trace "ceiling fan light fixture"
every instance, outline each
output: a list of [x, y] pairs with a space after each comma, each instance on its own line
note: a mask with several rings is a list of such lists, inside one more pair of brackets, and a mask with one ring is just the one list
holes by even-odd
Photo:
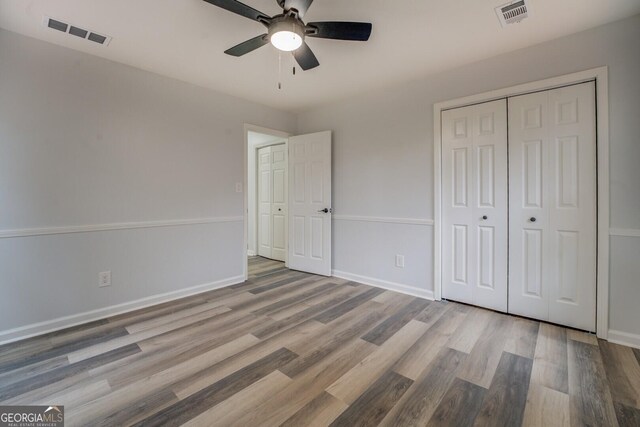
[[282, 30], [272, 34], [270, 40], [273, 46], [282, 51], [287, 51], [285, 52], [293, 51], [297, 49], [302, 45], [303, 39], [300, 35], [292, 31]]
[[303, 70], [310, 70], [320, 65], [315, 55], [311, 49], [305, 42], [306, 37], [340, 40], [367, 41], [371, 33], [372, 23], [360, 22], [330, 21], [305, 23], [302, 19], [313, 0], [277, 0], [278, 5], [283, 9], [283, 13], [271, 17], [237, 0], [203, 0], [206, 2], [264, 25], [267, 29], [267, 33], [259, 35], [236, 45], [225, 51], [226, 54], [236, 57], [242, 56], [270, 43], [280, 51], [292, 52], [294, 59]]

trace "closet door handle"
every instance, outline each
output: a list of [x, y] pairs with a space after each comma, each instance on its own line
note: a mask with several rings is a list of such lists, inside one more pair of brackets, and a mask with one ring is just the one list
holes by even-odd
[[535, 217], [531, 217], [530, 220], [530, 222], [536, 222], [536, 218]]
[[482, 218], [483, 220], [487, 220], [488, 218], [488, 216], [487, 215], [483, 215]]

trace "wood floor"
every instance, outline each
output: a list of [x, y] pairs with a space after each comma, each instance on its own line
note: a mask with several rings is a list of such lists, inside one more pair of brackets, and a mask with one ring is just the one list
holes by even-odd
[[280, 263], [252, 257], [249, 282], [0, 347], [0, 404], [65, 404], [66, 425], [298, 426], [405, 426], [416, 425], [567, 426], [640, 426], [640, 351], [602, 341], [589, 334], [455, 303], [431, 302], [360, 284], [286, 270]]

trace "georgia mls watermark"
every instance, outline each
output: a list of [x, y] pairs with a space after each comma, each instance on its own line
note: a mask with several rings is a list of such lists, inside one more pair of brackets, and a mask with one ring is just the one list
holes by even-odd
[[0, 406], [0, 427], [64, 427], [64, 406], [34, 406]]

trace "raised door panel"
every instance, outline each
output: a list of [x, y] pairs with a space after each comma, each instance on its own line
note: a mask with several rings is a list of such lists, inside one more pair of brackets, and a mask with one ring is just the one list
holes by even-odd
[[324, 222], [322, 217], [311, 217], [310, 222], [310, 255], [312, 259], [318, 260], [322, 260], [324, 257], [324, 245], [323, 241], [324, 235]]
[[284, 259], [286, 252], [286, 219], [285, 215], [279, 214], [273, 214], [273, 241], [272, 245], [273, 259], [284, 261]]
[[298, 204], [304, 204], [306, 200], [306, 185], [305, 162], [295, 162], [292, 167], [293, 189], [293, 203]]
[[543, 169], [542, 154], [542, 140], [527, 140], [522, 142], [522, 161], [520, 165], [520, 170], [515, 171], [516, 173], [521, 172], [522, 176], [522, 184], [521, 189], [523, 196], [522, 208], [533, 209], [542, 209], [542, 195], [543, 191], [542, 182]]
[[543, 231], [539, 229], [524, 229], [522, 232], [522, 243], [523, 245], [521, 253], [522, 258], [521, 262], [523, 267], [518, 276], [522, 284], [520, 292], [522, 297], [531, 298], [539, 300], [543, 298], [542, 281], [543, 283], [543, 243]]
[[290, 234], [293, 238], [293, 244], [289, 246], [293, 249], [293, 255], [300, 258], [303, 258], [307, 256], [306, 234], [305, 231], [306, 230], [305, 223], [305, 217], [300, 215], [294, 215], [292, 223], [292, 231]]
[[481, 208], [491, 208], [495, 207], [495, 192], [496, 188], [495, 177], [496, 170], [495, 165], [495, 147], [492, 145], [486, 145], [478, 147], [478, 175], [477, 179], [478, 189], [478, 206]]
[[452, 191], [453, 195], [452, 206], [464, 208], [468, 207], [468, 177], [469, 159], [471, 150], [469, 146], [452, 150], [452, 156], [453, 164], [451, 169]]
[[495, 228], [491, 226], [480, 226], [478, 229], [478, 245], [479, 249], [478, 266], [478, 286], [484, 288], [495, 290], [496, 288], [496, 253]]
[[453, 282], [465, 286], [469, 285], [467, 271], [469, 263], [468, 256], [468, 248], [469, 250], [467, 226], [465, 225], [453, 225], [452, 230], [452, 253], [453, 257], [451, 265], [453, 269], [451, 273]]

